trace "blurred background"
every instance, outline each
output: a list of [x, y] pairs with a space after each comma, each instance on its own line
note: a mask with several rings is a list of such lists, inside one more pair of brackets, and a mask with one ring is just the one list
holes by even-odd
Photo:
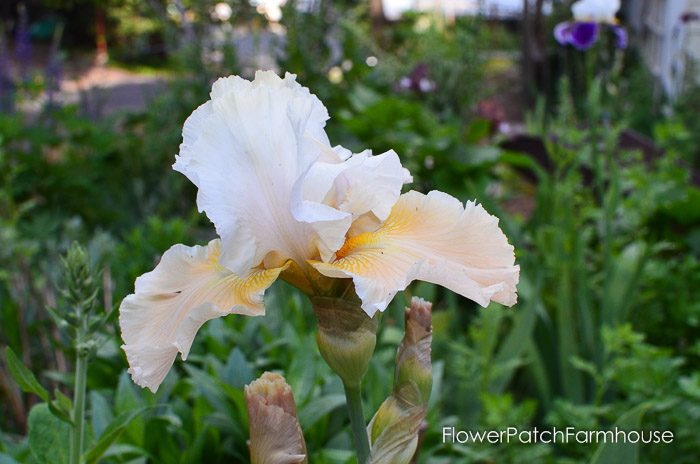
[[[72, 392], [73, 353], [70, 339], [46, 309], [65, 307], [60, 257], [74, 240], [86, 246], [100, 280], [99, 309], [106, 312], [132, 291], [135, 277], [153, 268], [163, 251], [175, 243], [204, 244], [213, 236], [212, 224], [195, 210], [195, 187], [170, 168], [179, 146], [183, 121], [205, 99], [215, 77], [236, 73], [251, 78], [257, 68], [292, 72], [329, 107], [329, 140], [352, 149], [395, 150], [415, 177], [411, 188], [426, 192], [436, 187], [465, 200], [476, 199], [497, 217], [514, 246], [521, 269], [518, 306], [482, 308], [435, 285], [415, 284], [397, 297], [382, 319], [379, 345], [366, 380], [366, 417], [371, 417], [392, 383], [394, 352], [403, 332], [403, 307], [413, 294], [434, 301], [434, 388], [418, 461], [422, 463], [695, 463], [700, 462], [700, 189], [700, 0], [624, 0], [617, 18], [630, 39], [624, 48], [611, 25], [601, 25], [597, 41], [585, 50], [555, 41], [554, 26], [571, 19], [570, 1], [368, 0], [226, 0], [2, 0], [0, 14], [0, 347], [9, 346], [49, 391]], [[312, 463], [354, 463], [341, 385], [321, 360], [314, 339], [315, 324], [308, 302], [288, 285], [278, 282], [268, 293], [265, 318], [229, 317], [208, 322], [199, 333], [187, 363], [178, 362], [156, 395], [134, 386], [128, 376], [115, 313], [110, 317], [88, 375], [88, 445], [108, 436], [107, 445], [91, 463], [248, 463], [246, 412], [241, 387], [266, 370], [281, 370], [293, 387]], [[453, 425], [465, 430], [568, 427], [603, 429], [616, 426], [674, 431], [674, 444], [442, 444], [441, 427]], [[57, 462], [60, 443], [29, 452], [27, 414], [40, 399], [22, 392], [0, 356], [0, 463]]]

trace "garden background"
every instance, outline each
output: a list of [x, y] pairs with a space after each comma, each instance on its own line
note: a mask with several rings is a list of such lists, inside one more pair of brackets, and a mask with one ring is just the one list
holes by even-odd
[[[258, 67], [292, 73], [329, 107], [329, 139], [352, 149], [395, 150], [414, 176], [412, 188], [424, 192], [437, 188], [465, 200], [476, 199], [500, 219], [521, 267], [518, 304], [510, 310], [494, 304], [486, 309], [441, 288], [420, 282], [399, 294], [382, 319], [377, 349], [366, 378], [366, 417], [381, 404], [392, 381], [394, 352], [403, 332], [403, 308], [414, 294], [434, 302], [433, 390], [418, 463], [533, 463], [700, 462], [700, 174], [700, 93], [691, 64], [673, 96], [642, 59], [645, 37], [630, 29], [629, 48], [618, 50], [606, 29], [595, 46], [585, 52], [558, 44], [551, 33], [556, 23], [570, 18], [570, 2], [526, 1], [517, 12], [468, 14], [409, 12], [388, 19], [377, 1], [240, 2], [137, 0], [9, 0], [0, 7], [0, 347], [0, 463], [65, 463], [64, 423], [56, 416], [29, 412], [50, 397], [57, 416], [71, 403], [75, 346], [59, 315], [71, 309], [63, 258], [73, 241], [86, 248], [97, 287], [96, 312], [107, 315], [88, 373], [87, 463], [248, 463], [247, 424], [242, 387], [266, 370], [280, 370], [293, 388], [312, 463], [354, 463], [341, 383], [321, 360], [315, 341], [315, 321], [306, 298], [285, 283], [277, 282], [267, 294], [264, 318], [225, 317], [205, 324], [186, 363], [178, 362], [156, 395], [135, 386], [129, 378], [114, 309], [133, 288], [134, 278], [154, 267], [163, 251], [175, 243], [202, 244], [212, 238], [207, 218], [196, 211], [194, 186], [170, 168], [179, 146], [183, 121], [206, 97], [215, 77], [235, 73], [250, 77]], [[441, 428], [451, 426], [467, 430], [550, 428], [604, 429], [616, 426], [674, 431], [673, 445], [491, 444], [443, 444]], [[688, 10], [677, 24], [688, 28], [698, 15]], [[630, 2], [624, 2], [619, 18], [626, 25]]]

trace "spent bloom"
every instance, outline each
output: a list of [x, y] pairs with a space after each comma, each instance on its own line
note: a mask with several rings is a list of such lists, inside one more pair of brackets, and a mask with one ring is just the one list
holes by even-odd
[[601, 27], [607, 27], [612, 31], [615, 37], [615, 46], [620, 49], [626, 48], [628, 43], [628, 36], [626, 30], [617, 24], [616, 14], [620, 8], [620, 0], [580, 0], [571, 5], [573, 20], [560, 23], [555, 26], [554, 37], [561, 45], [571, 45], [580, 50], [586, 50], [592, 47], [598, 39]]
[[155, 391], [163, 380], [179, 352], [185, 360], [198, 329], [209, 319], [231, 314], [264, 315], [263, 293], [279, 277], [313, 297], [338, 297], [353, 291], [367, 316], [384, 310], [396, 294], [416, 279], [439, 284], [486, 307], [491, 300], [509, 306], [515, 304], [519, 269], [514, 263], [514, 251], [495, 218], [474, 202], [465, 203], [437, 190], [426, 194], [413, 191], [401, 194], [402, 186], [413, 180], [393, 150], [375, 156], [368, 150], [355, 154], [340, 146], [332, 147], [324, 130], [329, 115], [324, 105], [289, 73], [282, 79], [272, 72], [258, 72], [253, 82], [234, 76], [219, 79], [212, 86], [211, 99], [196, 109], [183, 125], [183, 140], [174, 167], [198, 187], [197, 204], [213, 223], [219, 237], [204, 246], [175, 245], [165, 252], [156, 268], [136, 279], [135, 293], [126, 297], [120, 306], [120, 326], [132, 377], [136, 383]]

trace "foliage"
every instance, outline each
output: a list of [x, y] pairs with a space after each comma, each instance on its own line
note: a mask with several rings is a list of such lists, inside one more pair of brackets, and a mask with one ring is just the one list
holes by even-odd
[[[446, 25], [428, 21], [428, 29], [416, 31], [420, 16], [404, 22], [381, 47], [372, 41], [360, 10], [349, 10], [347, 21], [330, 25], [340, 13], [328, 10], [326, 16], [300, 14], [286, 8], [288, 42], [281, 63], [329, 104], [331, 140], [354, 149], [395, 150], [415, 176], [413, 188], [424, 191], [439, 187], [465, 199], [477, 198], [498, 216], [515, 245], [521, 267], [520, 302], [516, 310], [482, 309], [429, 284], [414, 285], [397, 297], [382, 319], [376, 352], [369, 368], [365, 412], [375, 411], [390, 391], [394, 358], [402, 333], [403, 305], [415, 294], [435, 302], [433, 385], [419, 462], [603, 462], [610, 449], [572, 444], [443, 444], [442, 426], [475, 430], [567, 426], [589, 429], [633, 422], [645, 429], [671, 429], [676, 436], [673, 446], [642, 446], [628, 451], [642, 462], [699, 462], [700, 452], [695, 426], [700, 418], [700, 193], [692, 181], [698, 167], [697, 91], [679, 100], [674, 116], [662, 117], [656, 112], [634, 114], [647, 101], [622, 68], [617, 95], [639, 97], [634, 105], [611, 101], [609, 89], [593, 76], [574, 103], [564, 82], [554, 111], [534, 113], [527, 129], [543, 141], [549, 162], [499, 148], [489, 122], [474, 117], [471, 111], [483, 85], [480, 49], [489, 33], [477, 22]], [[169, 168], [180, 141], [182, 122], [206, 93], [210, 71], [195, 72], [200, 61], [192, 62], [144, 112], [95, 121], [66, 106], [29, 122], [23, 114], [0, 114], [0, 345], [9, 347], [0, 365], [0, 462], [44, 462], [46, 448], [62, 455], [65, 427], [54, 411], [70, 411], [72, 359], [66, 332], [58, 330], [48, 310], [61, 304], [59, 258], [74, 240], [86, 244], [100, 295], [95, 304], [106, 312], [132, 291], [133, 279], [152, 268], [162, 252], [174, 243], [200, 244], [210, 238], [198, 228], [206, 220], [193, 209], [194, 189]], [[351, 438], [345, 415], [335, 414], [344, 403], [343, 389], [318, 354], [312, 312], [304, 297], [282, 282], [268, 292], [265, 318], [230, 317], [209, 322], [198, 335], [187, 363], [178, 363], [157, 394], [136, 388], [128, 376], [114, 313], [110, 317], [88, 373], [86, 463], [160, 462], [164, 463], [247, 462], [247, 421], [242, 387], [265, 370], [282, 371], [293, 389], [313, 463], [352, 463]], [[436, 94], [424, 96], [395, 92], [394, 82], [420, 62], [426, 62], [437, 83]], [[652, 157], [619, 148], [618, 140], [629, 124], [650, 134], [659, 152]], [[347, 60], [340, 82], [330, 82], [327, 72]], [[378, 57], [377, 68], [365, 64], [369, 55]], [[335, 39], [343, 53], [334, 55]]]

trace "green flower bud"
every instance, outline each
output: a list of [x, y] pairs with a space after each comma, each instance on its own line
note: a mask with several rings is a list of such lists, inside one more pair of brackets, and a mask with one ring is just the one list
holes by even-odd
[[88, 255], [84, 249], [77, 243], [73, 243], [69, 249], [65, 257], [61, 257], [63, 264], [64, 272], [64, 285], [62, 290], [62, 294], [65, 299], [68, 306], [75, 314], [65, 314], [65, 319], [74, 324], [92, 310], [96, 301], [99, 292], [100, 286], [98, 275], [91, 268]]
[[316, 297], [311, 300], [318, 323], [317, 342], [321, 355], [334, 372], [341, 377], [344, 384], [348, 386], [359, 385], [366, 372], [376, 345], [376, 337], [379, 315], [371, 318], [361, 309], [359, 302], [350, 301], [338, 298]]

